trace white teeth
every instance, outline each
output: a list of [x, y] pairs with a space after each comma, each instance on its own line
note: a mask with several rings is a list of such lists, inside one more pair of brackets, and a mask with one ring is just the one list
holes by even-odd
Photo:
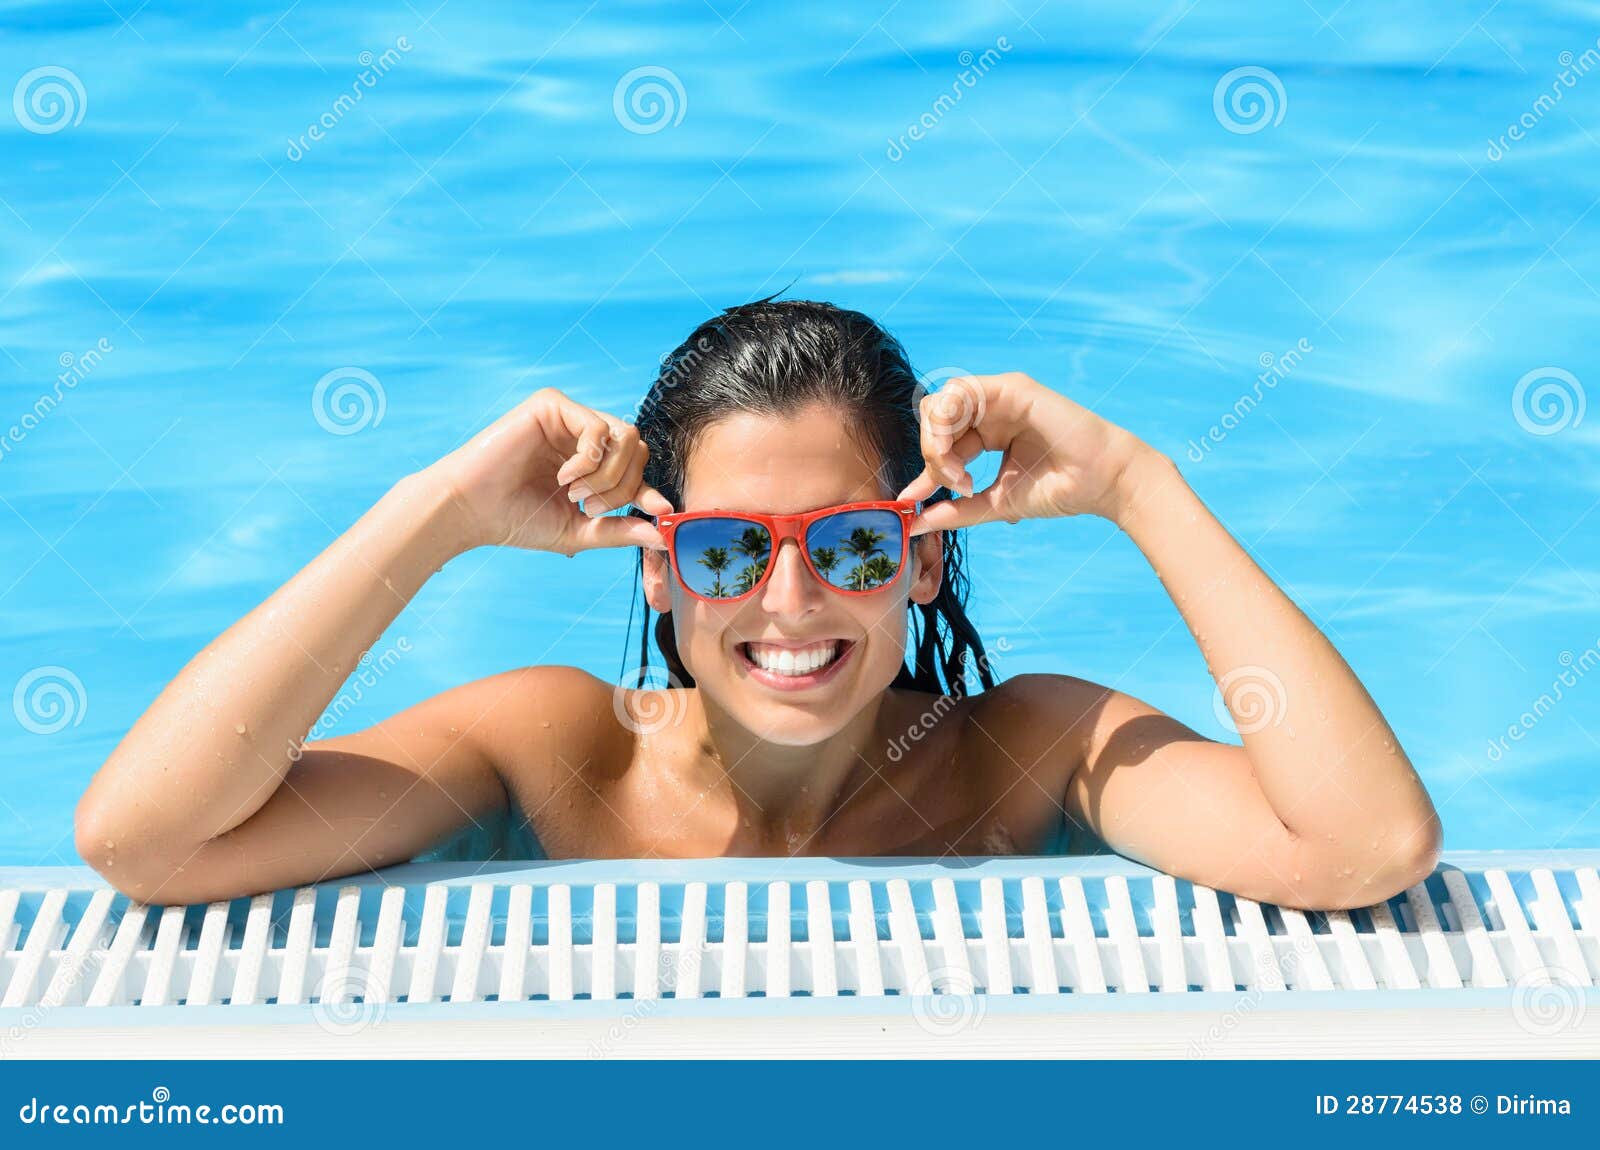
[[744, 648], [754, 663], [768, 672], [788, 676], [801, 676], [814, 672], [830, 663], [836, 658], [840, 648], [839, 641], [828, 641], [798, 650], [748, 642]]

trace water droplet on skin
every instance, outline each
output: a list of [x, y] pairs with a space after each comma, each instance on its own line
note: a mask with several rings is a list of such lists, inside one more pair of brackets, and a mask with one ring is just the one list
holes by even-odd
[[382, 860], [386, 857], [385, 853], [380, 851], [381, 852], [376, 852], [375, 857], [378, 860]]
[[343, 668], [341, 664], [333, 664], [333, 670], [337, 673], [342, 673]]
[[745, 818], [744, 823], [745, 827], [750, 825], [750, 820]]
[[1340, 872], [1342, 877], [1350, 877], [1353, 873], [1353, 868], [1346, 867]]
[[236, 723], [234, 727], [235, 733], [242, 736], [247, 733], [247, 728], [245, 724], [241, 723]]
[[1294, 872], [1291, 877], [1293, 882], [1298, 883], [1301, 881], [1302, 877], [1299, 872]]
[[452, 725], [449, 729], [449, 733], [453, 735], [459, 734], [458, 728]]
[[1371, 841], [1369, 845], [1371, 850], [1375, 850], [1379, 849], [1380, 843], [1377, 839]]
[[114, 840], [106, 839], [104, 845], [107, 850], [115, 850], [115, 844]]
[[1333, 833], [1326, 833], [1325, 836], [1326, 841], [1330, 842], [1330, 843], [1335, 841], [1335, 837]]
[[379, 791], [377, 796], [381, 799], [387, 797], [387, 791]]
[[551, 727], [551, 723], [548, 721], [541, 721], [541, 727], [547, 729]]

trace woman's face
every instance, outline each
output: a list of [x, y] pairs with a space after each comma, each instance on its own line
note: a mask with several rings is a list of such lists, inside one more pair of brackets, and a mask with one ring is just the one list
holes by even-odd
[[[908, 599], [925, 604], [936, 595], [941, 575], [941, 536], [933, 532], [913, 540], [909, 567], [896, 582], [870, 594], [840, 595], [815, 578], [793, 539], [782, 542], [765, 584], [754, 594], [736, 603], [704, 602], [686, 594], [659, 551], [646, 552], [645, 585], [651, 608], [672, 613], [679, 654], [698, 687], [727, 714], [765, 741], [786, 745], [810, 745], [832, 736], [893, 681], [905, 659]], [[877, 461], [865, 455], [833, 409], [819, 404], [787, 419], [739, 412], [704, 431], [689, 459], [679, 510], [722, 509], [792, 514], [853, 501], [892, 499], [898, 492], [885, 491], [876, 476]], [[831, 653], [832, 659], [798, 684], [777, 665], [787, 647], [798, 665]]]

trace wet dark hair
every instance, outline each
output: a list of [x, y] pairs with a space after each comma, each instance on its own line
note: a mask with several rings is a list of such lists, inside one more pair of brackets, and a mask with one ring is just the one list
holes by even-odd
[[[868, 316], [827, 303], [767, 298], [731, 308], [703, 323], [662, 361], [660, 373], [637, 411], [637, 428], [650, 453], [643, 478], [679, 509], [688, 459], [700, 434], [734, 411], [787, 417], [818, 401], [837, 409], [861, 448], [875, 453], [884, 487], [897, 494], [923, 470], [917, 407], [924, 392], [899, 342]], [[966, 615], [967, 579], [960, 531], [943, 533], [943, 575], [937, 597], [928, 604], [910, 604], [912, 663], [902, 667], [892, 686], [961, 697], [968, 693], [966, 669], [971, 654], [984, 689], [995, 685], [980, 636]], [[657, 616], [653, 633], [673, 686], [694, 685], [678, 653], [671, 614]], [[642, 591], [643, 548], [635, 578], [644, 612], [636, 683], [645, 685], [649, 669], [650, 609]], [[952, 497], [942, 486], [923, 505]]]

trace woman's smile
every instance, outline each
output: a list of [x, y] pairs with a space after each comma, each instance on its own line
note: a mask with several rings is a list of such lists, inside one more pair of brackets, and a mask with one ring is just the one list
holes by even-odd
[[743, 641], [735, 645], [737, 661], [749, 679], [777, 690], [792, 691], [809, 689], [830, 681], [847, 661], [857, 645], [856, 641], [840, 638], [804, 641], [781, 640], [769, 641]]

